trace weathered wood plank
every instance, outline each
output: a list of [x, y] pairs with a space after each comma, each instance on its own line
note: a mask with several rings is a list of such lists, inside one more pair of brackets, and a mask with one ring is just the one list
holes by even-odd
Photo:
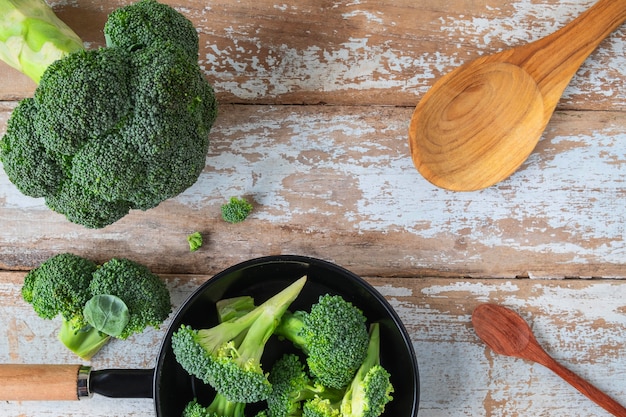
[[[561, 417], [603, 416], [607, 414], [545, 368], [520, 360], [496, 355], [482, 344], [471, 327], [471, 312], [480, 303], [493, 302], [505, 305], [517, 311], [526, 318], [543, 347], [558, 360], [621, 402], [626, 403], [625, 363], [623, 357], [626, 326], [626, 281], [576, 280], [512, 280], [376, 278], [369, 277], [369, 281], [388, 299], [401, 318], [410, 334], [419, 360], [421, 387], [420, 416], [533, 416], [546, 415]], [[55, 337], [57, 322], [39, 319], [19, 297], [23, 273], [0, 273], [0, 308], [3, 318], [0, 322], [0, 363], [77, 363], [74, 357], [63, 348]], [[72, 403], [0, 403], [0, 414], [7, 416], [150, 416], [154, 415], [152, 402], [148, 400], [113, 400], [96, 396], [90, 400]], [[160, 341], [166, 331], [165, 327], [158, 331], [150, 330], [125, 342], [113, 341], [90, 362], [95, 369], [122, 368], [151, 368], [158, 353]], [[171, 275], [166, 277], [176, 307], [208, 276]]]
[[[408, 151], [407, 130], [411, 109], [390, 107], [273, 106], [224, 106], [216, 123], [206, 167], [197, 184], [184, 193], [148, 212], [135, 212], [115, 224], [100, 230], [90, 230], [70, 223], [45, 207], [42, 200], [22, 196], [0, 171], [0, 269], [29, 269], [60, 250], [71, 250], [100, 260], [118, 256], [132, 256], [161, 272], [186, 273], [210, 273], [247, 258], [269, 254], [292, 253], [330, 258], [362, 274], [418, 276], [428, 274], [482, 277], [605, 277], [626, 276], [623, 258], [625, 243], [624, 180], [626, 149], [626, 115], [618, 112], [558, 112], [530, 160], [510, 179], [480, 192], [458, 193], [444, 191], [426, 182], [413, 167]], [[230, 225], [220, 220], [219, 208], [230, 196], [245, 195], [256, 205], [253, 215], [241, 225]], [[206, 234], [205, 248], [193, 254], [188, 251], [186, 235], [197, 230]], [[0, 123], [5, 120], [13, 105], [5, 104], [0, 113]]]
[[[497, 0], [489, 3], [461, 0], [442, 2], [438, 0], [381, 2], [376, 0], [344, 1], [325, 1], [311, 0], [276, 3], [271, 0], [217, 1], [165, 1], [187, 15], [198, 28], [201, 40], [200, 62], [223, 102], [288, 103], [380, 104], [413, 106], [436, 79], [465, 62], [484, 54], [536, 40], [557, 30], [593, 4], [595, 0], [566, 0], [546, 2]], [[562, 109], [622, 110], [626, 108], [624, 50], [626, 32], [618, 30], [606, 40], [582, 67], [567, 90], [560, 105]], [[72, 2], [50, 1], [58, 15], [74, 28], [90, 48], [104, 45], [102, 28], [109, 11], [129, 1], [110, 1], [81, 0]], [[31, 95], [34, 84], [2, 64], [0, 70], [0, 101]]]

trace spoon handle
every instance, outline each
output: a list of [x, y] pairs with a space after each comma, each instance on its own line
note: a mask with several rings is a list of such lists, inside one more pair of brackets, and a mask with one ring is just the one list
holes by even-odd
[[609, 34], [626, 21], [626, 0], [600, 0], [568, 24], [550, 35], [537, 41], [518, 48], [512, 60], [530, 74], [537, 81], [539, 89], [544, 97], [556, 104], [570, 80], [585, 60]]
[[583, 394], [593, 401], [601, 407], [615, 416], [620, 417], [626, 417], [626, 408], [590, 383], [562, 365], [546, 353], [540, 362], [542, 364], [554, 372]]

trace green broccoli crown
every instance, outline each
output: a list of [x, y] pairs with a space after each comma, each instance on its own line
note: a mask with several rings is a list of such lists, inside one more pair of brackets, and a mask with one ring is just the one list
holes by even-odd
[[285, 315], [276, 333], [291, 341], [305, 352], [310, 372], [325, 386], [336, 389], [345, 388], [350, 382], [365, 358], [369, 339], [366, 319], [361, 310], [340, 296], [327, 294], [320, 297], [317, 303], [313, 305], [308, 313], [303, 311]]
[[149, 326], [158, 328], [171, 312], [171, 304], [169, 292], [163, 281], [145, 266], [127, 259], [118, 259], [114, 258], [104, 264], [94, 272], [89, 288], [92, 295], [104, 294], [118, 296], [126, 305], [130, 314], [130, 320], [118, 338], [124, 339], [135, 333], [139, 333]]
[[298, 356], [294, 354], [285, 354], [273, 365], [268, 378], [272, 386], [272, 391], [267, 399], [268, 413], [269, 417], [298, 417], [302, 415], [302, 403], [307, 400], [320, 396], [337, 399], [341, 398], [341, 393], [336, 390], [327, 389], [319, 383], [315, 383], [310, 377], [307, 372], [304, 364]]
[[303, 417], [343, 417], [340, 410], [340, 402], [334, 402], [328, 399], [321, 397], [316, 397], [311, 400], [305, 402], [303, 406]]
[[181, 14], [171, 7], [153, 0], [141, 0], [133, 4], [115, 10], [110, 14], [104, 27], [104, 32], [107, 46], [125, 49], [129, 51], [164, 42], [169, 40], [181, 45], [191, 60], [197, 60], [199, 44], [198, 35], [196, 30], [191, 22]]
[[370, 327], [370, 338], [366, 357], [351, 383], [345, 393], [341, 403], [341, 412], [344, 417], [379, 417], [383, 412], [387, 403], [392, 400], [393, 387], [390, 381], [390, 375], [387, 370], [382, 367], [380, 363], [380, 325], [374, 322]]
[[22, 293], [24, 300], [32, 305], [35, 312], [42, 318], [51, 319], [59, 315], [69, 323], [73, 331], [77, 331], [86, 325], [83, 315], [83, 308], [85, 304], [91, 297], [89, 286], [93, 274], [97, 268], [96, 264], [84, 258], [68, 253], [52, 256], [38, 267], [30, 271], [25, 277]]
[[197, 34], [190, 21], [171, 7], [152, 0], [142, 0], [112, 13], [106, 27], [111, 46], [90, 51], [80, 50], [50, 64], [43, 75], [32, 99], [26, 99], [16, 108], [7, 125], [7, 132], [0, 141], [0, 159], [9, 178], [23, 194], [35, 197], [44, 197], [48, 207], [66, 216], [68, 220], [92, 228], [102, 228], [122, 218], [132, 209], [147, 210], [181, 193], [195, 183], [204, 168], [209, 142], [208, 134], [217, 116], [217, 105], [213, 89], [204, 77], [197, 60], [198, 50]]
[[108, 131], [131, 110], [133, 104], [130, 95], [131, 87], [129, 82], [130, 74], [128, 62], [129, 57], [126, 51], [108, 48], [87, 51], [81, 50], [51, 64], [44, 73], [34, 95], [37, 110], [33, 122], [39, 141], [47, 150], [65, 155], [74, 155], [84, 144]]
[[186, 405], [182, 413], [181, 417], [216, 417], [215, 414], [210, 412], [195, 399]]
[[32, 121], [36, 113], [36, 106], [33, 98], [26, 98], [20, 102], [13, 112], [7, 123], [7, 131], [0, 143], [0, 157], [7, 175], [19, 190], [24, 194], [37, 198], [56, 193], [65, 177], [63, 159], [52, 153], [48, 153], [43, 145], [35, 139], [35, 129]]
[[89, 228], [101, 228], [125, 216], [129, 211], [129, 207], [127, 202], [121, 201], [110, 202], [103, 199], [96, 194], [82, 187], [78, 184], [74, 182], [69, 181], [64, 183], [56, 194], [52, 194], [45, 197], [46, 205], [52, 210], [65, 215], [69, 221], [79, 224]]
[[266, 399], [271, 391], [271, 386], [261, 366], [261, 359], [265, 346], [288, 307], [299, 294], [306, 281], [306, 277], [302, 277], [248, 313], [235, 319], [220, 323], [212, 328], [197, 330], [183, 324], [172, 336], [172, 347], [177, 361], [188, 373], [202, 380], [231, 401], [245, 403], [257, 402]]
[[194, 329], [189, 326], [182, 324], [173, 334], [171, 339], [172, 347], [177, 362], [191, 375], [201, 380], [205, 383], [209, 383], [210, 373], [214, 366], [214, 359], [211, 351], [207, 350], [200, 343], [198, 330]]
[[245, 403], [238, 403], [232, 402], [222, 395], [218, 393], [210, 405], [206, 407], [203, 406], [195, 399], [188, 403], [182, 413], [182, 417], [244, 417]]
[[[50, 319], [60, 315], [63, 319], [58, 335], [59, 340], [69, 349], [80, 357], [89, 360], [107, 341], [111, 335], [123, 339], [134, 333], [142, 332], [149, 325], [157, 328], [167, 317], [171, 311], [170, 296], [166, 286], [157, 275], [151, 273], [147, 267], [126, 259], [113, 259], [99, 267], [92, 261], [70, 253], [63, 253], [50, 258], [25, 276], [22, 292], [23, 299], [32, 305], [35, 312], [43, 318]], [[119, 311], [120, 303], [124, 307], [122, 311], [128, 321], [121, 324], [119, 333], [104, 334], [105, 330], [96, 326], [92, 320], [96, 311], [106, 305], [106, 301], [112, 298], [119, 298], [119, 304], [114, 306], [116, 310], [107, 309], [104, 313], [109, 325], [121, 317], [115, 317], [115, 311]], [[100, 302], [90, 306], [98, 297]]]
[[237, 223], [241, 222], [247, 218], [253, 209], [253, 206], [246, 200], [242, 198], [231, 197], [228, 203], [221, 206], [222, 219], [230, 223]]

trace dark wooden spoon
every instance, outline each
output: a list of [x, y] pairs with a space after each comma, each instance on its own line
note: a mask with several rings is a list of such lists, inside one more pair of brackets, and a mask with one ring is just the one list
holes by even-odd
[[493, 304], [483, 304], [476, 308], [472, 315], [472, 321], [476, 333], [486, 344], [499, 354], [521, 358], [538, 363], [550, 369], [594, 402], [617, 417], [626, 417], [626, 409], [614, 400], [594, 386], [559, 363], [543, 350], [535, 338], [530, 328], [523, 318], [513, 311], [505, 307]]

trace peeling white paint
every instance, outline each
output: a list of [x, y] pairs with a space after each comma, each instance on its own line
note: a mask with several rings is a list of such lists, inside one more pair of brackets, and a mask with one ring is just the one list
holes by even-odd
[[492, 285], [481, 283], [474, 283], [466, 281], [461, 281], [446, 285], [435, 285], [426, 287], [422, 290], [422, 294], [427, 297], [434, 298], [447, 298], [449, 292], [461, 292], [470, 294], [480, 301], [485, 301], [495, 294], [509, 293], [514, 294], [519, 290], [519, 286], [509, 281], [503, 284], [501, 283], [495, 283]]
[[[626, 194], [623, 190], [626, 155], [626, 135], [609, 123], [602, 130], [578, 135], [553, 137], [516, 173], [504, 182], [484, 190], [470, 193], [449, 192], [431, 185], [416, 171], [409, 156], [405, 124], [386, 125], [385, 141], [377, 142], [378, 131], [364, 124], [360, 115], [345, 115], [322, 119], [318, 115], [295, 112], [281, 120], [276, 120], [272, 108], [267, 108], [259, 119], [245, 121], [224, 131], [217, 127], [216, 135], [232, 138], [230, 149], [208, 158], [208, 167], [197, 184], [176, 199], [194, 207], [221, 202], [230, 195], [251, 194], [262, 208], [255, 213], [256, 218], [272, 222], [290, 222], [296, 214], [322, 212], [318, 208], [298, 208], [298, 199], [282, 186], [289, 177], [305, 178], [325, 169], [351, 179], [356, 186], [355, 195], [360, 196], [354, 205], [348, 205], [336, 196], [324, 195], [315, 190], [306, 191], [314, 198], [341, 209], [334, 214], [343, 216], [359, 231], [405, 231], [429, 240], [443, 236], [463, 236], [465, 230], [471, 230], [471, 240], [487, 247], [504, 247], [540, 253], [577, 254], [570, 262], [585, 263], [585, 257], [601, 258], [607, 262], [621, 263], [625, 254], [626, 216], [622, 208]], [[279, 127], [288, 128], [290, 140], [275, 142], [273, 132]], [[510, 222], [520, 230], [507, 232], [499, 222]], [[314, 161], [305, 159], [306, 152], [319, 152], [321, 157]], [[572, 236], [568, 238], [546, 235], [547, 231]], [[562, 142], [573, 144], [564, 151], [557, 150]], [[588, 244], [594, 241], [605, 241], [597, 246]], [[543, 244], [536, 236], [545, 236]], [[446, 255], [440, 254], [442, 264]], [[605, 187], [610, 182], [615, 188]]]

